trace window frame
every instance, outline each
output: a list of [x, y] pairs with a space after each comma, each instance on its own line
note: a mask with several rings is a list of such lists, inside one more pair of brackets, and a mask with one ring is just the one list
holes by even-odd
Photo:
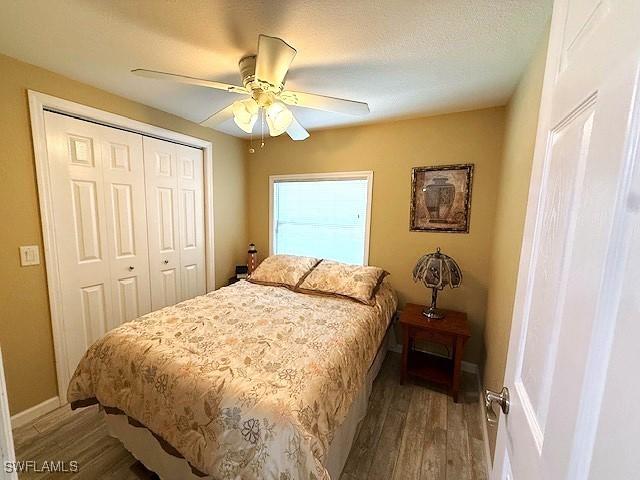
[[275, 175], [269, 176], [269, 255], [273, 255], [275, 244], [274, 203], [274, 184], [281, 182], [305, 182], [340, 180], [367, 180], [367, 200], [365, 226], [365, 232], [363, 265], [368, 265], [369, 261], [369, 246], [370, 240], [371, 218], [372, 195], [373, 189], [373, 171], [349, 171], [347, 172], [335, 172], [319, 173], [297, 174]]

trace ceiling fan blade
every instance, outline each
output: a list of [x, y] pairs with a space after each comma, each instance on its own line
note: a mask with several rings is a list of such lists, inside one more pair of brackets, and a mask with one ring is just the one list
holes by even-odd
[[292, 122], [286, 131], [291, 138], [296, 141], [304, 140], [310, 136], [308, 132], [297, 120], [294, 115]]
[[139, 76], [155, 79], [176, 81], [176, 82], [205, 87], [222, 90], [234, 93], [245, 94], [249, 94], [248, 90], [244, 87], [213, 81], [170, 73], [143, 69], [134, 69], [131, 72]]
[[206, 119], [200, 123], [200, 125], [211, 128], [215, 127], [229, 119], [233, 118], [233, 104], [232, 104], [216, 112]]
[[367, 103], [308, 93], [292, 91], [284, 91], [277, 97], [287, 104], [302, 107], [315, 109], [332, 112], [343, 113], [353, 115], [364, 115], [371, 112]]
[[296, 50], [280, 38], [263, 35], [259, 35], [255, 71], [255, 77], [259, 80], [267, 83], [276, 88], [280, 88], [285, 78], [289, 68], [296, 54]]

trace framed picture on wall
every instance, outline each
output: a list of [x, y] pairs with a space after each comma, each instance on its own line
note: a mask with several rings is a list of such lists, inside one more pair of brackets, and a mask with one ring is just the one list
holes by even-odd
[[442, 166], [416, 167], [412, 169], [411, 186], [410, 231], [419, 231], [461, 233], [469, 233], [471, 197], [474, 164], [460, 164]]

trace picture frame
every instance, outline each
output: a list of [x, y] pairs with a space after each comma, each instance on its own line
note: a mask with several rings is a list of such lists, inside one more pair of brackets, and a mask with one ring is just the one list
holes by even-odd
[[469, 233], [472, 189], [474, 164], [458, 164], [452, 165], [413, 167], [411, 177], [410, 231], [460, 233]]

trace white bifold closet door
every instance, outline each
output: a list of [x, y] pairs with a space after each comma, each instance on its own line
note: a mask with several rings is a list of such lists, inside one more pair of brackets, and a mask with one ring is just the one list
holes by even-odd
[[146, 199], [148, 219], [148, 237], [152, 310], [156, 310], [205, 293], [206, 285], [203, 180], [203, 152], [198, 149], [152, 138], [145, 137], [143, 141], [145, 162]]
[[68, 375], [72, 375], [82, 355], [91, 344], [110, 329], [150, 311], [149, 269], [145, 196], [143, 144], [142, 136], [45, 111], [45, 121], [52, 200], [55, 209], [54, 216], [55, 241], [59, 264], [66, 359]]

